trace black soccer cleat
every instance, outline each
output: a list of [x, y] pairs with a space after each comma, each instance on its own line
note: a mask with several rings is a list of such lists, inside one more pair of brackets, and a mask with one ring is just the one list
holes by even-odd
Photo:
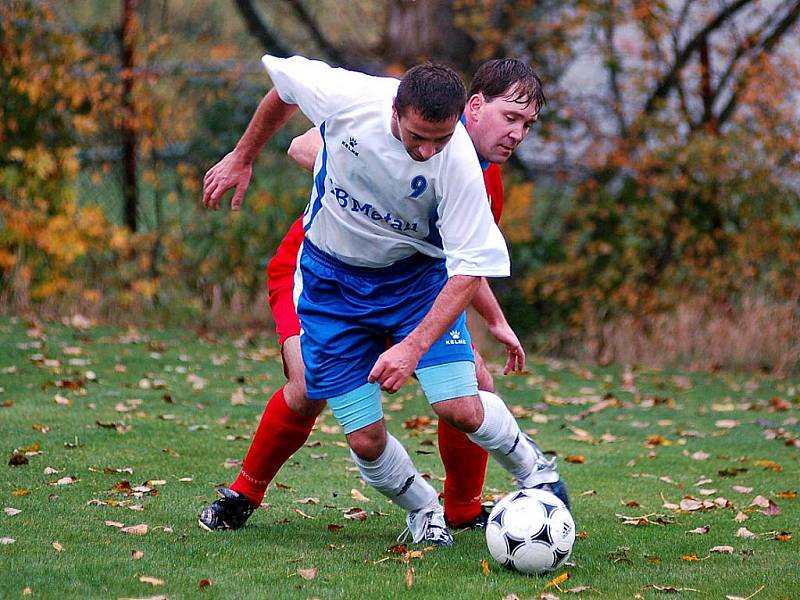
[[461, 524], [455, 525], [446, 518], [446, 523], [449, 528], [458, 530], [469, 529], [485, 529], [487, 524], [490, 513], [490, 510], [485, 505], [481, 505], [481, 510], [476, 517], [469, 521]]
[[230, 489], [221, 487], [217, 489], [220, 498], [204, 508], [199, 517], [198, 522], [201, 527], [209, 531], [229, 529], [233, 530], [241, 528], [252, 514], [255, 508], [246, 497]]

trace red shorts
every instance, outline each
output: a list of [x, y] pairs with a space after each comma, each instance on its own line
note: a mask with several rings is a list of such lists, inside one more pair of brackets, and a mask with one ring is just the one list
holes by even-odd
[[291, 227], [277, 249], [267, 268], [267, 281], [269, 304], [275, 324], [279, 344], [282, 345], [287, 338], [300, 334], [300, 325], [293, 299], [294, 276], [299, 250], [304, 238], [302, 219], [298, 219]]

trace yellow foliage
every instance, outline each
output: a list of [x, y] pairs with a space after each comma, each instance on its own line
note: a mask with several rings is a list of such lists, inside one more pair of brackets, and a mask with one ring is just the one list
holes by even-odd
[[51, 217], [47, 222], [45, 227], [37, 241], [37, 245], [51, 256], [67, 265], [71, 264], [80, 256], [85, 255], [87, 248], [87, 244], [74, 222], [69, 215], [62, 214]]
[[109, 244], [112, 249], [122, 254], [126, 254], [130, 251], [131, 245], [131, 235], [128, 229], [118, 226], [113, 226], [111, 232], [111, 236]]
[[508, 240], [513, 243], [530, 241], [532, 237], [531, 226], [531, 215], [533, 203], [534, 185], [531, 181], [512, 186], [506, 192], [501, 223], [503, 231]]
[[0, 269], [5, 270], [9, 270], [16, 264], [17, 260], [16, 256], [10, 252], [4, 249], [0, 248]]
[[82, 299], [88, 302], [96, 304], [100, 302], [101, 298], [101, 294], [99, 290], [95, 289], [86, 289], [81, 291], [81, 295]]
[[77, 215], [77, 226], [79, 230], [83, 235], [94, 238], [101, 238], [109, 228], [109, 224], [101, 207], [97, 206], [87, 206], [80, 209]]
[[149, 300], [155, 296], [159, 288], [159, 283], [158, 279], [140, 279], [133, 282], [132, 289], [141, 296]]
[[66, 277], [58, 275], [41, 283], [32, 289], [31, 295], [34, 299], [41, 300], [61, 293], [67, 289], [69, 282]]

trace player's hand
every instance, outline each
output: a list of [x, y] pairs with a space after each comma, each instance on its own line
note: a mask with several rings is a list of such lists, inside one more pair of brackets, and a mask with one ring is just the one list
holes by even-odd
[[521, 372], [525, 366], [525, 352], [519, 340], [514, 332], [507, 323], [504, 323], [496, 325], [490, 326], [489, 329], [493, 336], [506, 347], [508, 359], [504, 369], [504, 375], [513, 372]]
[[247, 189], [252, 175], [252, 163], [243, 160], [232, 151], [224, 157], [205, 174], [203, 182], [203, 203], [205, 207], [215, 210], [219, 208], [221, 198], [229, 189], [236, 188], [231, 201], [231, 210], [236, 211], [240, 210]]
[[368, 381], [380, 383], [381, 389], [389, 393], [395, 393], [409, 378], [416, 369], [420, 356], [402, 342], [384, 351], [379, 357], [369, 374]]

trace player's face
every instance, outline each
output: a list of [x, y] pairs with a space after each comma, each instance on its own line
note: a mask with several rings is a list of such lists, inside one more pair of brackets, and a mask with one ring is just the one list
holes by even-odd
[[459, 116], [455, 115], [450, 119], [438, 122], [433, 122], [423, 119], [415, 109], [408, 108], [403, 115], [398, 114], [396, 110], [393, 111], [392, 132], [404, 145], [407, 152], [412, 159], [422, 162], [427, 160], [442, 151], [451, 138], [458, 122]]
[[[505, 163], [517, 147], [523, 140], [538, 117], [538, 108], [535, 103], [525, 105], [501, 96], [489, 101], [481, 94], [476, 94], [469, 99], [467, 105], [467, 114], [468, 131], [478, 154], [482, 159], [497, 163]], [[513, 98], [513, 94], [508, 95]]]

